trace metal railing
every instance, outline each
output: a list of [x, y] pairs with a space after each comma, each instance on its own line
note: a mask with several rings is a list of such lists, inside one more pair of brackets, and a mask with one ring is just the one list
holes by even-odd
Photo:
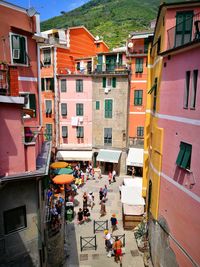
[[[197, 40], [200, 41], [200, 31], [199, 33], [200, 27], [200, 13], [198, 13], [184, 20], [180, 23], [179, 23], [175, 26], [171, 28], [167, 31], [167, 50], [168, 50], [179, 47]], [[191, 25], [191, 29], [186, 29], [187, 26], [188, 28], [190, 24]]]
[[108, 220], [104, 221], [98, 221], [94, 220], [93, 225], [93, 230], [94, 234], [97, 232], [103, 231], [107, 229], [108, 229]]
[[84, 237], [80, 236], [80, 247], [82, 253], [83, 249], [95, 249], [96, 251], [97, 247], [96, 235], [92, 237]]
[[96, 67], [96, 71], [95, 69], [94, 73], [106, 73], [104, 72], [109, 73], [127, 73], [129, 70], [127, 66], [128, 65], [112, 64], [98, 64]]

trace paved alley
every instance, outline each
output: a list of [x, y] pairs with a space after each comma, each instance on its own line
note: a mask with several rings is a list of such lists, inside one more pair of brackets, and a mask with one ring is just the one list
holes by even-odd
[[[123, 180], [124, 176], [116, 178], [117, 182], [110, 185], [108, 185], [108, 176], [103, 176], [102, 180], [88, 180], [84, 186], [78, 190], [78, 194], [75, 198], [75, 203], [77, 204], [75, 208], [75, 213], [77, 214], [79, 208], [82, 207], [82, 197], [84, 192], [88, 193], [92, 191], [95, 197], [95, 205], [91, 213], [91, 221], [80, 225], [77, 224], [77, 217], [70, 223], [66, 223], [66, 241], [65, 248], [67, 256], [65, 261], [64, 267], [89, 267], [96, 266], [94, 267], [111, 266], [119, 266], [119, 262], [118, 264], [114, 262], [114, 257], [108, 258], [107, 253], [105, 249], [104, 235], [103, 231], [94, 234], [93, 229], [93, 221], [97, 220], [101, 221], [108, 220], [109, 225], [109, 229], [111, 229], [110, 222], [110, 218], [113, 213], [115, 213], [117, 217], [118, 221], [118, 229], [112, 235], [121, 235], [125, 234], [125, 248], [126, 252], [123, 258], [123, 267], [144, 267], [143, 259], [143, 255], [138, 250], [134, 236], [133, 231], [124, 231], [122, 223], [122, 209], [120, 200], [119, 187]], [[106, 204], [106, 208], [107, 214], [103, 217], [100, 218], [99, 191], [101, 187], [103, 188], [105, 184], [108, 186], [108, 192]], [[97, 249], [84, 249], [81, 253], [80, 246], [80, 236], [85, 237], [91, 237], [93, 236], [96, 235], [97, 243]]]

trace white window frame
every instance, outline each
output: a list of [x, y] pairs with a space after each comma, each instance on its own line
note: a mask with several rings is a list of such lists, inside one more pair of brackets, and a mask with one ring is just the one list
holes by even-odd
[[[46, 66], [51, 66], [52, 64], [52, 51], [50, 47], [49, 47], [42, 49], [43, 54], [42, 52], [42, 55], [43, 65]], [[44, 61], [44, 50], [50, 50], [50, 57], [51, 63], [49, 64], [45, 64]]]
[[[28, 49], [27, 36], [22, 35], [17, 33], [11, 32], [9, 34], [10, 39], [9, 37], [10, 41], [10, 52], [11, 64], [13, 65], [28, 66], [29, 66], [29, 59], [27, 55], [28, 55]], [[12, 46], [12, 35], [17, 35], [25, 38], [26, 54], [27, 59], [27, 63], [25, 64], [17, 63], [13, 62], [13, 58], [12, 49], [13, 51]]]
[[52, 99], [45, 99], [45, 114], [47, 110], [47, 107], [46, 102], [49, 101], [51, 102], [51, 115], [53, 112], [53, 103]]

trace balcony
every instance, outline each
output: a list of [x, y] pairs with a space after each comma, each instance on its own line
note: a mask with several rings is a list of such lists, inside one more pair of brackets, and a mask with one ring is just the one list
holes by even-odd
[[93, 72], [96, 73], [106, 73], [117, 74], [121, 74], [123, 73], [127, 74], [127, 73], [129, 70], [127, 66], [126, 65], [112, 64], [98, 64], [95, 71]]
[[181, 47], [186, 45], [189, 44], [195, 43], [200, 41], [200, 13], [197, 13], [197, 14], [189, 16], [189, 15], [182, 18], [182, 21], [175, 26], [171, 28], [167, 31], [167, 50], [169, 50]]
[[136, 43], [137, 44], [132, 45], [134, 46], [129, 47], [129, 43], [127, 49], [127, 54], [128, 56], [147, 55], [148, 51], [148, 45], [140, 45]]

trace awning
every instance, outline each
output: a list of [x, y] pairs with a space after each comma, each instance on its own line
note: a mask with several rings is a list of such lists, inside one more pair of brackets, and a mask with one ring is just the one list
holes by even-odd
[[61, 160], [78, 161], [90, 161], [92, 160], [92, 156], [93, 152], [91, 151], [58, 151], [56, 157], [57, 160]]
[[130, 166], [143, 167], [143, 149], [137, 148], [129, 148], [129, 151], [128, 156], [126, 161], [126, 165]]
[[108, 150], [102, 150], [104, 149], [100, 150], [97, 157], [97, 161], [107, 162], [118, 163], [121, 152], [122, 151]]

